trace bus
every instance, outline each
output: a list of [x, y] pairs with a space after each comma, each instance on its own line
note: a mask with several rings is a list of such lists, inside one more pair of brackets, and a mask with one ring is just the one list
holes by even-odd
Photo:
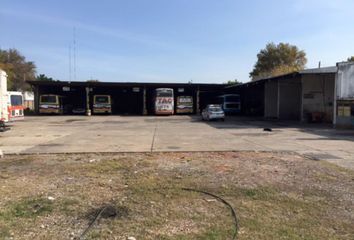
[[156, 90], [155, 88], [154, 99], [154, 113], [157, 115], [173, 115], [174, 113], [174, 93], [173, 89], [169, 88], [157, 88]]
[[226, 115], [227, 114], [236, 114], [241, 112], [241, 106], [240, 95], [238, 94], [226, 94], [217, 97], [217, 101], [222, 107]]
[[39, 108], [39, 113], [42, 114], [63, 114], [63, 108], [62, 97], [58, 95], [50, 94], [46, 95], [40, 95]]
[[111, 114], [112, 112], [112, 105], [111, 96], [109, 95], [94, 95], [93, 112], [93, 113], [100, 114]]
[[9, 121], [13, 121], [22, 120], [24, 119], [24, 113], [23, 96], [21, 92], [10, 91], [9, 90], [7, 94], [8, 96], [8, 107]]
[[192, 114], [193, 112], [193, 97], [191, 96], [179, 96], [177, 97], [176, 106], [176, 113]]

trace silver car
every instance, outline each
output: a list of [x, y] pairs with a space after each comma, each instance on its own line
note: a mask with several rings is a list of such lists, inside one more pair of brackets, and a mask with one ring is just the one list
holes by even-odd
[[205, 120], [209, 121], [212, 120], [220, 120], [224, 121], [225, 119], [225, 114], [221, 106], [220, 105], [210, 104], [212, 105], [207, 105], [207, 106], [202, 112], [202, 119]]

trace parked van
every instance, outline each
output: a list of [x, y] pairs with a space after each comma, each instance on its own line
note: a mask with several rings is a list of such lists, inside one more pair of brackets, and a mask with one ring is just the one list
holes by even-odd
[[100, 114], [111, 114], [112, 112], [112, 107], [111, 96], [109, 95], [94, 95], [93, 108], [93, 113]]

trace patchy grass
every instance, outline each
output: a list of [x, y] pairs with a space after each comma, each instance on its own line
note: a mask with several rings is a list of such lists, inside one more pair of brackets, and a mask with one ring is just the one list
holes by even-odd
[[17, 202], [13, 202], [9, 203], [5, 206], [5, 211], [0, 212], [0, 219], [8, 220], [13, 221], [18, 218], [34, 218], [38, 216], [40, 216], [47, 213], [51, 213], [53, 209], [52, 203], [50, 200], [43, 198], [27, 198], [21, 200]]
[[[67, 239], [79, 236], [88, 225], [97, 209], [107, 204], [116, 206], [119, 217], [111, 219], [100, 219], [87, 235], [87, 239], [126, 239], [129, 235], [141, 239], [185, 240], [190, 239], [229, 239], [234, 230], [230, 211], [226, 206], [206, 195], [182, 190], [183, 186], [208, 191], [222, 197], [236, 208], [240, 226], [238, 239], [354, 239], [354, 231], [352, 227], [354, 220], [354, 173], [350, 171], [325, 162], [311, 161], [292, 155], [264, 153], [157, 153], [156, 154], [70, 155], [7, 156], [0, 165], [1, 176], [0, 195], [4, 196], [0, 201], [0, 240], [12, 236], [16, 239]], [[52, 202], [46, 196], [55, 196]]]

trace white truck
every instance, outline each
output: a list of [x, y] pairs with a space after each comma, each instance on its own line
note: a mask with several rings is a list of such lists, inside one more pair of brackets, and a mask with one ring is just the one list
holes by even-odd
[[3, 126], [4, 126], [5, 122], [8, 122], [9, 120], [8, 107], [8, 101], [7, 82], [7, 76], [6, 72], [0, 69], [0, 125]]
[[6, 72], [0, 69], [0, 131], [4, 131], [5, 129], [5, 123], [8, 122], [9, 118], [8, 111], [8, 104], [7, 85], [7, 76]]

